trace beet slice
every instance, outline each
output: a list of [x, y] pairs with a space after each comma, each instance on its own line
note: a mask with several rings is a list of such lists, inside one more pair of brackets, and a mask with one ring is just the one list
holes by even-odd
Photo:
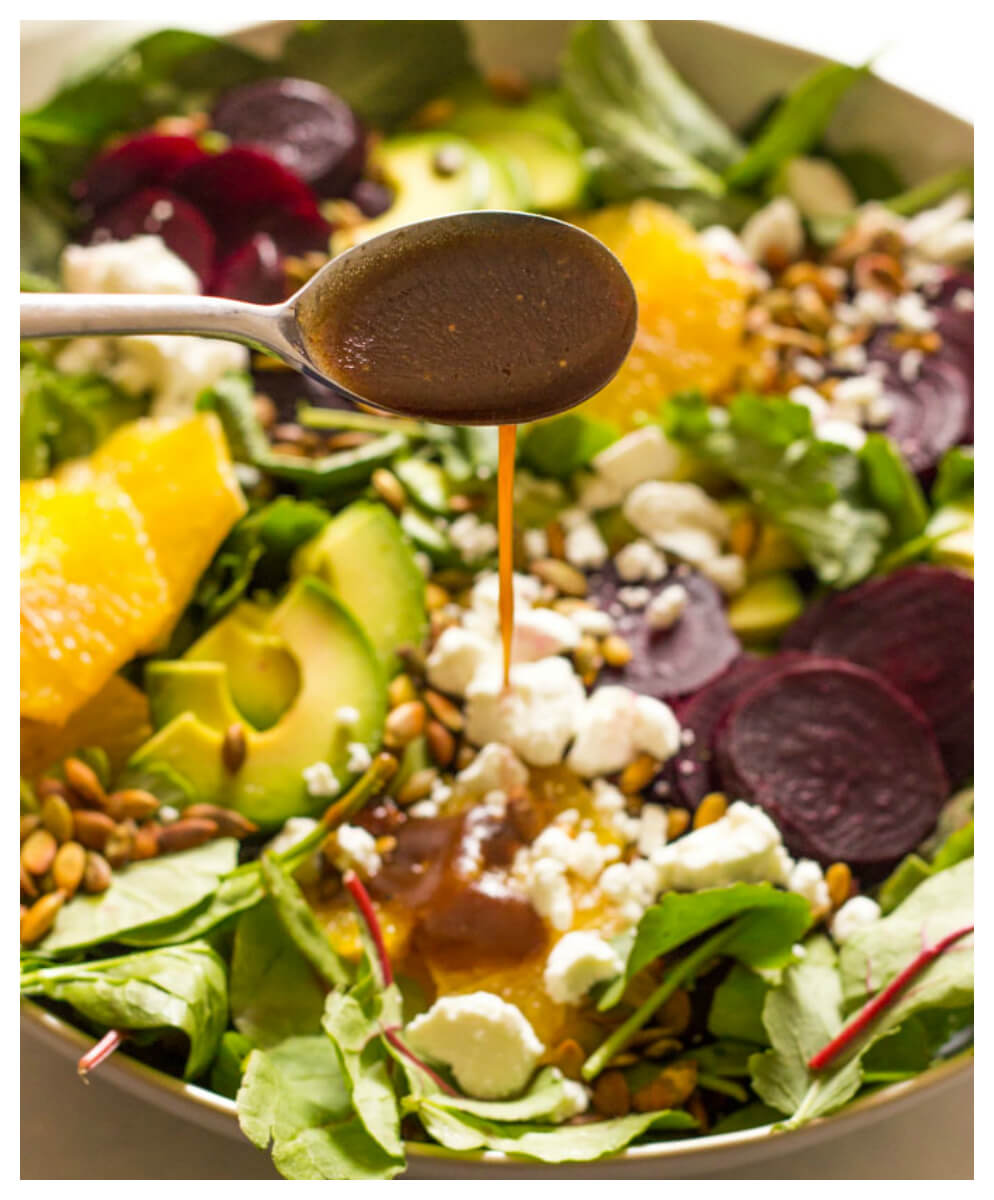
[[689, 599], [681, 617], [670, 630], [655, 631], [650, 628], [643, 609], [629, 609], [620, 603], [617, 592], [625, 586], [611, 566], [591, 577], [589, 590], [599, 606], [614, 616], [618, 633], [628, 642], [633, 652], [632, 660], [623, 668], [606, 668], [602, 673], [601, 682], [619, 682], [638, 692], [667, 700], [694, 692], [723, 672], [740, 654], [741, 646], [729, 627], [721, 596], [717, 588], [701, 575], [681, 569], [646, 587], [653, 596], [670, 584], [679, 582], [687, 590]]
[[74, 192], [78, 199], [96, 213], [142, 188], [167, 186], [183, 170], [204, 161], [209, 157], [194, 138], [188, 136], [142, 133], [121, 142], [94, 158], [83, 178], [74, 185]]
[[365, 156], [365, 136], [359, 121], [346, 103], [327, 89], [313, 81], [291, 78], [274, 78], [237, 87], [223, 94], [215, 105], [211, 124], [236, 144], [253, 146], [266, 152], [323, 196], [344, 196], [361, 174]]
[[89, 241], [124, 240], [141, 235], [159, 235], [170, 250], [184, 260], [199, 277], [202, 285], [206, 285], [214, 268], [215, 238], [210, 226], [196, 208], [177, 194], [161, 188], [145, 188], [100, 215], [90, 227]]
[[312, 192], [298, 177], [279, 164], [271, 155], [246, 147], [235, 147], [189, 167], [177, 176], [173, 186], [205, 215], [215, 231], [222, 255], [230, 254], [257, 233], [269, 233], [282, 253], [303, 253], [309, 250], [326, 250], [331, 228], [321, 215]]
[[941, 566], [913, 565], [824, 599], [800, 620], [783, 641], [785, 645], [847, 660], [877, 671], [915, 703], [932, 724], [951, 781], [955, 787], [972, 776], [974, 750], [973, 705], [974, 585], [969, 577]]
[[261, 304], [275, 304], [285, 299], [286, 279], [282, 259], [274, 241], [268, 234], [261, 233], [254, 236], [228, 256], [219, 265], [211, 281], [209, 294]]
[[762, 806], [776, 822], [791, 853], [827, 864], [839, 860], [858, 868], [871, 868], [895, 861], [915, 847], [934, 826], [949, 789], [938, 748], [927, 718], [912, 702], [877, 673], [841, 660], [812, 658], [802, 662], [786, 663], [743, 693], [733, 705], [717, 737], [716, 756], [728, 792]]

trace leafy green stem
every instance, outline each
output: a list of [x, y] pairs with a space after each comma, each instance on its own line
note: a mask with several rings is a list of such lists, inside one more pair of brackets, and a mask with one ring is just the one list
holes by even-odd
[[613, 1057], [628, 1044], [629, 1040], [643, 1027], [653, 1014], [673, 993], [682, 983], [693, 978], [705, 963], [714, 956], [738, 929], [740, 922], [734, 922], [715, 933], [679, 962], [659, 985], [622, 1025], [617, 1028], [585, 1062], [582, 1069], [583, 1077], [588, 1081], [596, 1077]]

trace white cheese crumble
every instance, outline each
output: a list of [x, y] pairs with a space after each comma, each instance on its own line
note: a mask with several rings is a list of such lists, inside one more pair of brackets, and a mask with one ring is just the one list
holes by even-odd
[[791, 261], [800, 256], [804, 246], [804, 231], [799, 212], [795, 204], [788, 198], [782, 196], [776, 198], [749, 218], [740, 233], [740, 241], [748, 255], [758, 263], [762, 263], [771, 255]]
[[808, 900], [814, 913], [826, 912], [830, 906], [830, 896], [823, 872], [819, 864], [811, 859], [803, 859], [795, 863], [791, 870], [787, 886], [790, 891], [803, 896]]
[[730, 554], [720, 554], [697, 563], [698, 570], [713, 583], [727, 596], [733, 596], [743, 589], [746, 583], [746, 563], [740, 555]]
[[444, 692], [462, 696], [482, 667], [491, 663], [494, 653], [494, 645], [490, 639], [477, 632], [454, 625], [443, 630], [426, 661], [427, 677], [432, 686]]
[[625, 607], [632, 610], [637, 610], [645, 608], [651, 598], [652, 594], [648, 588], [640, 585], [633, 585], [620, 588], [617, 593], [617, 600]]
[[822, 441], [842, 445], [857, 452], [865, 444], [867, 433], [858, 425], [850, 421], [838, 418], [830, 418], [817, 425], [817, 436]]
[[669, 442], [658, 426], [648, 425], [617, 440], [596, 455], [591, 462], [598, 475], [617, 492], [626, 493], [640, 483], [650, 480], [669, 479], [679, 470], [683, 458], [679, 449]]
[[565, 615], [548, 608], [527, 608], [515, 613], [512, 646], [512, 662], [531, 662], [567, 651], [577, 646], [581, 636], [574, 621]]
[[540, 559], [548, 556], [548, 540], [546, 532], [539, 528], [530, 528], [524, 530], [522, 534], [522, 544], [525, 555], [528, 560]]
[[480, 1099], [493, 1100], [512, 1096], [524, 1088], [533, 1073], [544, 1048], [524, 1014], [514, 1005], [489, 992], [480, 991], [467, 994], [440, 997], [426, 1013], [417, 1016], [406, 1028], [405, 1035], [410, 1048], [434, 1063], [448, 1066], [460, 1088], [467, 1094]]
[[639, 816], [639, 829], [637, 847], [639, 854], [648, 859], [655, 852], [661, 850], [666, 845], [667, 835], [667, 818], [666, 811], [662, 806], [646, 802], [642, 807]]
[[556, 943], [548, 957], [544, 973], [544, 981], [546, 992], [554, 1002], [567, 1005], [577, 1005], [595, 984], [616, 977], [621, 971], [623, 966], [620, 956], [612, 946], [597, 934], [586, 931], [574, 931], [567, 934]]
[[340, 782], [327, 762], [317, 762], [305, 768], [302, 772], [308, 794], [315, 797], [329, 798], [337, 795], [341, 787]]
[[493, 524], [482, 522], [475, 513], [467, 513], [459, 517], [448, 526], [449, 538], [465, 563], [473, 563], [490, 555], [498, 548], [498, 532]]
[[585, 519], [568, 529], [565, 538], [565, 558], [572, 565], [582, 570], [598, 569], [605, 563], [609, 555], [608, 548], [596, 525], [592, 521]]
[[510, 747], [496, 742], [492, 742], [483, 746], [475, 758], [457, 777], [460, 784], [475, 794], [483, 795], [498, 789], [504, 792], [512, 791], [525, 786], [528, 781], [528, 770]]
[[665, 558], [660, 551], [647, 540], [639, 538], [622, 547], [614, 557], [614, 565], [619, 577], [627, 583], [637, 583], [645, 581], [658, 581], [666, 575], [667, 566]]
[[723, 509], [697, 484], [650, 481], [639, 485], [630, 492], [623, 504], [623, 515], [639, 532], [657, 546], [696, 564], [718, 556], [729, 533], [729, 520]]
[[842, 944], [860, 930], [875, 923], [881, 916], [881, 908], [875, 901], [866, 896], [858, 895], [845, 902], [835, 914], [830, 924], [830, 931], [836, 942]]
[[783, 886], [788, 884], [792, 863], [774, 823], [760, 808], [738, 801], [731, 805], [725, 816], [682, 837], [653, 854], [652, 860], [658, 871], [658, 883], [661, 890], [696, 891], [741, 882], [750, 883], [769, 882]]
[[640, 753], [646, 753], [663, 762], [679, 750], [680, 734], [678, 722], [668, 706], [652, 697], [639, 695], [622, 686], [606, 686], [597, 689], [587, 700], [575, 723], [575, 740], [566, 760], [569, 767], [582, 777], [591, 778], [620, 771]]
[[372, 755], [367, 746], [359, 742], [351, 742], [346, 745], [347, 757], [346, 769], [351, 773], [359, 774], [367, 770], [372, 763]]
[[334, 714], [335, 722], [340, 726], [347, 729], [351, 729], [359, 722], [361, 714], [356, 706], [344, 705], [336, 709]]
[[376, 847], [376, 840], [368, 831], [359, 826], [344, 824], [337, 829], [334, 835], [336, 847], [333, 860], [337, 868], [343, 872], [351, 868], [364, 877], [368, 878], [376, 874], [382, 866], [382, 861]]
[[570, 617], [580, 634], [585, 634], [595, 637], [606, 637], [615, 630], [615, 623], [610, 614], [596, 608], [578, 607], [570, 613]]
[[679, 584], [672, 584], [663, 588], [650, 602], [646, 610], [646, 619], [650, 628], [657, 631], [670, 629], [681, 617], [686, 607], [689, 597], [685, 588]]
[[63, 282], [69, 291], [80, 293], [143, 294], [199, 294], [200, 288], [199, 279], [189, 266], [169, 249], [161, 237], [146, 234], [123, 241], [107, 241], [88, 246], [70, 244], [62, 251], [61, 270]]

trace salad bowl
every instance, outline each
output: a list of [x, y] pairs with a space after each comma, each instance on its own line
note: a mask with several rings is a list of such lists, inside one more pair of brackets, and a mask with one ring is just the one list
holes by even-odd
[[[971, 1075], [971, 1061], [961, 1054], [901, 1082], [884, 1083], [839, 1110], [796, 1129], [780, 1130], [775, 1123], [701, 1137], [673, 1135], [657, 1143], [635, 1145], [595, 1162], [551, 1165], [522, 1160], [496, 1151], [458, 1152], [412, 1140], [407, 1146], [407, 1178], [666, 1178], [735, 1167], [778, 1153], [836, 1138], [917, 1105], [936, 1102]], [[650, 24], [670, 60], [683, 76], [732, 127], [741, 128], [773, 97], [780, 94], [819, 62], [813, 55], [724, 26], [694, 21], [663, 21]], [[909, 184], [955, 169], [972, 158], [972, 130], [965, 122], [880, 79], [869, 78], [843, 101], [832, 122], [832, 144], [884, 151]], [[101, 1072], [125, 1090], [221, 1134], [240, 1137], [235, 1101], [119, 1053], [101, 1066]], [[474, 55], [481, 68], [497, 70], [512, 68], [538, 80], [553, 75], [568, 34], [569, 22], [528, 21], [526, 37], [520, 22], [467, 21]], [[92, 1038], [61, 1016], [27, 999], [22, 1006], [24, 1027], [32, 1036], [75, 1059], [92, 1045]], [[231, 32], [231, 41], [263, 56], [274, 54], [291, 30], [292, 22], [274, 22]]]

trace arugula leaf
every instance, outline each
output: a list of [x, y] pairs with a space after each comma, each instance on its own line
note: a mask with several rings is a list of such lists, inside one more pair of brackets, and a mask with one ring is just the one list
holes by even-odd
[[[669, 400], [661, 415], [667, 434], [746, 489], [756, 506], [794, 541], [823, 582], [837, 588], [849, 587], [867, 576], [893, 538], [893, 524], [911, 527], [918, 519], [915, 487], [901, 476], [908, 472], [894, 459], [888, 458], [885, 471], [876, 457], [877, 478], [873, 484], [865, 459], [846, 447], [817, 439], [808, 409], [785, 399], [744, 394], [735, 398], [727, 408], [710, 408], [700, 395], [684, 393]], [[887, 512], [874, 488], [885, 487]]]
[[940, 461], [935, 482], [932, 487], [930, 499], [935, 507], [968, 499], [972, 501], [974, 493], [974, 448], [957, 446], [949, 449]]
[[831, 63], [817, 69], [794, 87], [777, 106], [745, 153], [726, 173], [726, 180], [732, 186], [749, 187], [770, 175], [789, 158], [805, 153], [820, 141], [841, 99], [856, 82], [868, 74], [868, 67], [854, 68], [844, 64]]
[[838, 1109], [856, 1094], [863, 1080], [858, 1058], [817, 1075], [809, 1070], [806, 1062], [836, 1034], [842, 1025], [842, 988], [834, 951], [826, 937], [818, 936], [807, 941], [805, 958], [785, 970], [782, 982], [770, 991], [763, 1007], [763, 1020], [772, 1048], [749, 1059], [754, 1090], [765, 1103], [789, 1117], [784, 1126], [791, 1129]]
[[529, 1124], [499, 1123], [449, 1108], [436, 1096], [413, 1098], [412, 1106], [428, 1133], [445, 1147], [462, 1151], [489, 1149], [548, 1163], [592, 1161], [617, 1152], [650, 1130], [679, 1131], [694, 1129], [698, 1124], [688, 1112], [669, 1110], [637, 1114], [583, 1124], [553, 1127]]
[[236, 928], [232, 953], [230, 988], [232, 1021], [239, 1031], [263, 1048], [271, 1047], [289, 1037], [310, 1035], [319, 1032], [326, 991], [308, 961], [287, 936], [270, 901], [265, 900], [241, 915]]
[[277, 918], [289, 938], [311, 966], [329, 987], [344, 987], [351, 981], [351, 972], [344, 960], [337, 954], [292, 875], [283, 869], [270, 852], [261, 857], [261, 871], [263, 882]]
[[[973, 922], [973, 858], [949, 867], [919, 885], [891, 914], [860, 930], [845, 942], [839, 957], [843, 995], [847, 1012], [859, 1006], [867, 997], [889, 983], [920, 951], [924, 945]], [[883, 1015], [878, 1029], [893, 1028], [911, 1013], [927, 1007], [963, 1007], [973, 1001], [973, 943], [966, 939], [939, 957], [926, 968]]]
[[270, 1050], [254, 1050], [249, 1056], [237, 1097], [238, 1119], [243, 1133], [262, 1150], [271, 1145], [274, 1165], [286, 1179], [388, 1179], [402, 1171], [404, 1158], [390, 1155], [369, 1135], [352, 1109], [351, 1091], [341, 1069], [337, 1052], [326, 1036], [290, 1038]]
[[616, 440], [619, 431], [613, 424], [575, 413], [567, 414], [531, 425], [522, 434], [520, 440], [519, 458], [524, 465], [542, 475], [565, 480], [581, 467], [586, 466], [597, 453]]
[[741, 963], [735, 963], [714, 992], [707, 1020], [708, 1031], [718, 1038], [736, 1039], [761, 1045], [768, 1044], [768, 1035], [762, 1021], [762, 1012], [770, 984], [759, 975]]
[[342, 1072], [349, 1086], [351, 1101], [356, 1113], [369, 1135], [392, 1157], [401, 1157], [403, 1153], [397, 1097], [390, 1079], [389, 1065], [392, 1059], [382, 1036], [383, 1027], [400, 1025], [402, 1003], [399, 991], [394, 985], [381, 990], [374, 986], [368, 964], [358, 984], [347, 992], [335, 991], [328, 995], [321, 1025], [335, 1049]]
[[466, 36], [460, 21], [329, 20], [299, 22], [284, 47], [280, 63], [281, 73], [318, 80], [340, 96], [366, 121], [375, 127], [390, 126], [412, 114], [418, 107], [473, 73]]
[[171, 947], [109, 959], [45, 967], [21, 976], [21, 992], [25, 995], [40, 995], [68, 1004], [97, 1025], [129, 1032], [174, 1029], [186, 1034], [189, 1044], [183, 1078], [200, 1076], [214, 1057], [227, 1021], [228, 1003], [226, 974], [223, 962], [207, 944], [196, 943], [181, 947]]
[[94, 895], [77, 895], [60, 910], [53, 928], [39, 947], [46, 954], [62, 954], [111, 941], [119, 941], [153, 923], [175, 918], [194, 908], [214, 892], [221, 878], [234, 867], [239, 843], [233, 838], [220, 838], [188, 851], [134, 863], [114, 873], [111, 884], [105, 892]]
[[700, 193], [721, 198], [726, 187], [714, 168], [726, 167], [740, 152], [737, 139], [675, 73], [654, 42], [644, 21], [585, 21], [574, 27], [560, 68], [570, 114], [587, 143], [596, 148], [600, 161], [597, 168], [598, 187], [607, 200], [621, 200], [650, 194], [664, 199], [683, 193]]

